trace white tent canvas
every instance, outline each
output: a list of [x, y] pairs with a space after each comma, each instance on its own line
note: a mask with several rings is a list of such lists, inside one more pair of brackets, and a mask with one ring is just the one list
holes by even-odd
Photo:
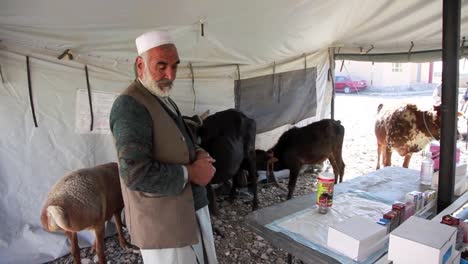
[[[401, 1], [318, 1], [159, 1], [105, 1], [3, 0], [0, 4], [0, 115], [0, 213], [0, 263], [39, 263], [51, 260], [68, 253], [69, 248], [64, 235], [45, 233], [40, 224], [40, 209], [49, 189], [65, 173], [76, 169], [116, 160], [112, 138], [107, 129], [106, 116], [110, 102], [134, 80], [133, 65], [136, 54], [134, 38], [143, 32], [153, 29], [167, 29], [173, 34], [182, 61], [173, 90], [173, 97], [185, 115], [200, 113], [209, 109], [212, 113], [236, 106], [235, 81], [316, 67], [315, 91], [316, 105], [315, 115], [302, 121], [298, 125], [329, 117], [332, 94], [332, 83], [329, 75], [333, 54], [354, 54], [407, 53], [413, 41], [412, 52], [441, 49], [442, 23], [442, 1], [413, 0]], [[89, 131], [89, 109], [84, 65], [88, 65], [95, 117], [94, 131]], [[271, 131], [258, 135], [257, 144], [260, 148], [271, 147], [266, 139], [272, 133], [280, 134], [293, 124], [286, 124]], [[34, 126], [28, 88], [26, 56], [30, 56], [31, 87], [38, 127]], [[467, 35], [468, 1], [463, 1], [461, 36]], [[57, 56], [69, 48], [73, 55], [73, 61], [58, 60]], [[93, 235], [82, 233], [83, 241], [92, 242]], [[416, 57], [404, 56], [410, 60]]]

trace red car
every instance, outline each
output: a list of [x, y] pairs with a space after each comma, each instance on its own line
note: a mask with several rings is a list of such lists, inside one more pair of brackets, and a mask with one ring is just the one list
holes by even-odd
[[335, 79], [335, 91], [338, 92], [343, 92], [347, 94], [350, 93], [354, 92], [358, 92], [367, 88], [367, 84], [365, 80], [357, 78], [353, 78], [345, 76], [336, 76]]

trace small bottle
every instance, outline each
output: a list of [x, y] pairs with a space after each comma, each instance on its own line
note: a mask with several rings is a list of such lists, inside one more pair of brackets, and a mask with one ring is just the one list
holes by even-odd
[[432, 177], [434, 170], [434, 162], [432, 159], [432, 153], [429, 151], [425, 153], [425, 157], [422, 161], [421, 165], [420, 178], [420, 183], [424, 185], [431, 185], [432, 181]]

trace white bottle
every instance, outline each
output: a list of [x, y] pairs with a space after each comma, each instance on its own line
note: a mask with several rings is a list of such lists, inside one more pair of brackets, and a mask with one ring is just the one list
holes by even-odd
[[420, 183], [424, 185], [431, 185], [432, 181], [432, 177], [434, 170], [434, 162], [432, 159], [432, 153], [429, 151], [425, 153], [425, 157], [422, 161], [421, 165], [420, 178]]

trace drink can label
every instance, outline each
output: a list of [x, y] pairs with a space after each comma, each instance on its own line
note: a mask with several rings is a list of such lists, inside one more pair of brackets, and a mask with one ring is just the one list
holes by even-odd
[[327, 193], [328, 195], [328, 207], [331, 207], [333, 203], [333, 193], [334, 183], [334, 179], [324, 179], [319, 177], [317, 187], [317, 205], [321, 205], [319, 203], [320, 198], [323, 193]]
[[327, 193], [324, 193], [320, 196], [319, 201], [319, 213], [326, 214], [328, 210], [328, 197], [329, 197]]

